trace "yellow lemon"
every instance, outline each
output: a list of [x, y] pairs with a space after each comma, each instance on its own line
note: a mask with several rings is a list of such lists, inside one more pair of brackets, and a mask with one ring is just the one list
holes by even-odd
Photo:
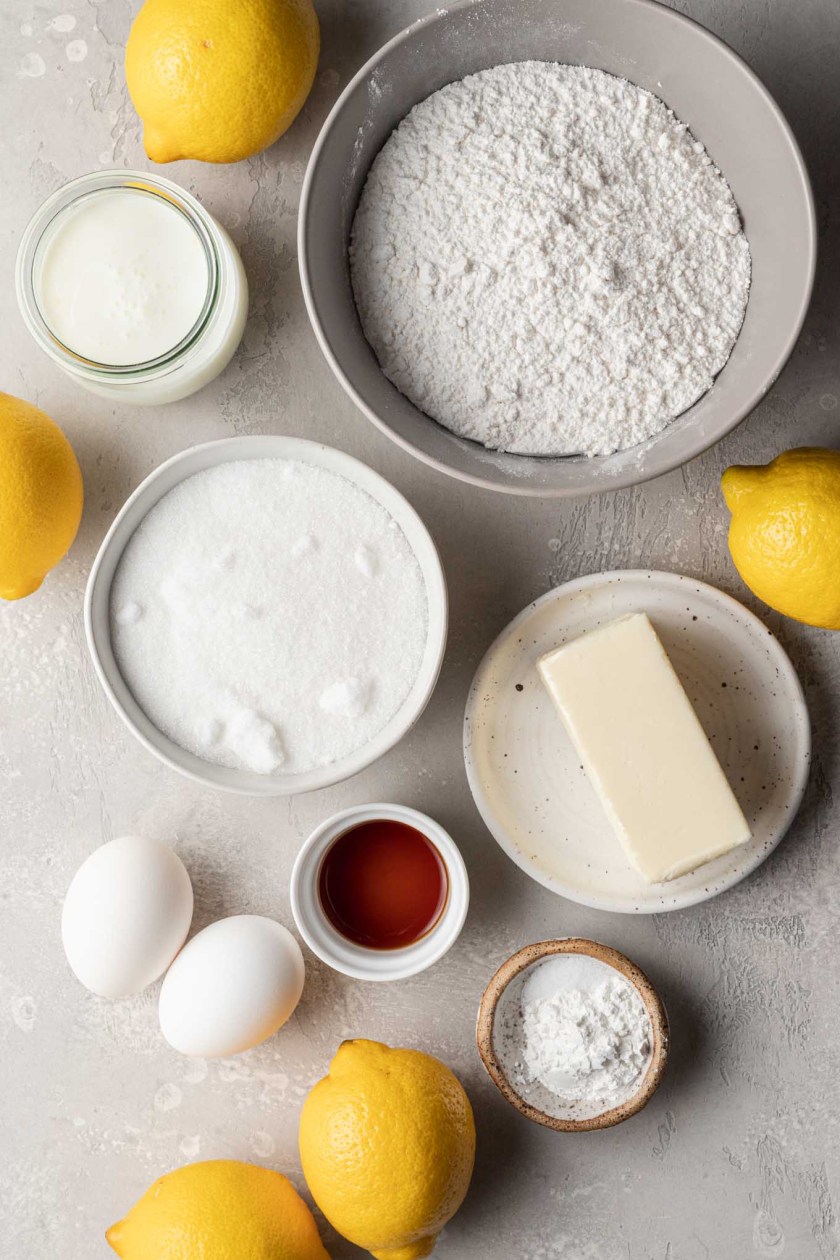
[[151, 160], [163, 163], [185, 158], [225, 164], [242, 160], [272, 145], [289, 127], [301, 109], [311, 89], [319, 56], [319, 23], [311, 0], [146, 0], [133, 22], [126, 48], [126, 77], [128, 90], [144, 126], [144, 147]]
[[314, 1086], [303, 1105], [300, 1128], [300, 1150], [304, 1174], [317, 1205], [337, 1231], [381, 1260], [419, 1260], [432, 1252], [438, 1233], [460, 1207], [468, 1188], [474, 1164], [475, 1130], [471, 1105], [459, 1081], [445, 1065], [425, 1053], [408, 1049], [393, 1049], [372, 1040], [344, 1041], [331, 1063], [329, 1074]]
[[723, 494], [732, 515], [729, 533], [729, 548], [737, 570], [750, 589], [768, 605], [791, 618], [818, 627], [840, 630], [840, 452], [821, 448], [798, 448], [786, 452], [764, 466], [731, 466], [722, 477]]
[[0, 599], [13, 600], [30, 595], [39, 588], [48, 571], [58, 563], [69, 549], [76, 535], [82, 514], [83, 500], [82, 476], [72, 448], [59, 427], [41, 410], [29, 403], [0, 391]]
[[312, 1214], [290, 1182], [278, 1172], [236, 1161], [220, 1160], [189, 1164], [158, 1179], [123, 1220], [106, 1231], [106, 1240], [122, 1260], [330, 1260], [320, 1240]]

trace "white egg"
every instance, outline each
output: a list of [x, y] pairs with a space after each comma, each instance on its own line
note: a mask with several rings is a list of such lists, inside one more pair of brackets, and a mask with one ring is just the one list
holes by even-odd
[[83, 985], [100, 996], [116, 998], [139, 992], [158, 978], [166, 970], [186, 939], [193, 913], [193, 892], [189, 876], [179, 857], [169, 847], [159, 841], [133, 836], [117, 838], [94, 851], [78, 870], [68, 890], [62, 912], [62, 940], [70, 967]]
[[160, 1026], [168, 1043], [184, 1054], [206, 1058], [224, 1057], [245, 1051], [269, 1038], [285, 1023], [296, 1007], [304, 986], [304, 961], [299, 945], [285, 926], [262, 916], [242, 915], [219, 920], [198, 933], [185, 947], [168, 972], [161, 989], [159, 1007]]

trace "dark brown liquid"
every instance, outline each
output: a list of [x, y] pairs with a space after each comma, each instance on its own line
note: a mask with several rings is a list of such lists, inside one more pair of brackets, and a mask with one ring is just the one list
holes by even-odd
[[357, 825], [337, 838], [324, 856], [319, 873], [319, 897], [327, 918], [339, 933], [357, 945], [380, 950], [397, 949], [413, 944], [427, 934], [440, 917], [448, 897], [448, 878], [446, 868], [436, 848], [421, 832], [406, 824], [391, 820], [376, 820]]

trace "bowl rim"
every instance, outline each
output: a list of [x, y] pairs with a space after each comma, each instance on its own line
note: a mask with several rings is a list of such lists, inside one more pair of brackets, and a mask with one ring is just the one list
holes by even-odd
[[[86, 643], [100, 685], [117, 714], [141, 745], [171, 769], [201, 785], [241, 795], [264, 798], [288, 796], [333, 786], [369, 767], [398, 744], [421, 717], [437, 685], [444, 658], [448, 632], [448, 596], [444, 569], [434, 539], [417, 511], [394, 485], [364, 462], [329, 444], [286, 435], [267, 434], [235, 436], [197, 444], [177, 453], [154, 468], [129, 495], [111, 523], [92, 564], [85, 589], [83, 608]], [[432, 653], [430, 665], [421, 664], [420, 678], [425, 667], [428, 671], [423, 687], [410, 706], [411, 693], [381, 731], [370, 741], [345, 758], [312, 770], [285, 775], [262, 775], [206, 762], [182, 749], [147, 720], [148, 732], [141, 729], [126, 709], [112, 682], [114, 673], [130, 692], [114, 659], [113, 668], [103, 659], [102, 642], [112, 643], [109, 620], [101, 631], [95, 622], [94, 609], [109, 599], [113, 573], [102, 591], [101, 572], [118, 544], [126, 517], [176, 465], [191, 463], [211, 449], [221, 456], [205, 468], [239, 460], [266, 458], [303, 458], [309, 452], [328, 453], [329, 466], [375, 499], [403, 528], [407, 520], [423, 537], [428, 549], [429, 575], [420, 563], [428, 601], [429, 625], [425, 653]], [[120, 555], [149, 510], [167, 494], [166, 490], [146, 508], [123, 543]], [[384, 502], [367, 487], [370, 481], [384, 489]], [[184, 471], [170, 490], [198, 471]], [[249, 778], [249, 783], [230, 781], [240, 774]], [[390, 510], [388, 499], [399, 507], [399, 516]], [[327, 468], [327, 463], [316, 459], [313, 465]], [[275, 454], [265, 454], [265, 448], [276, 448]], [[407, 545], [415, 549], [406, 533]], [[386, 740], [382, 738], [393, 724]]]
[[[697, 431], [684, 452], [656, 461], [653, 447], [644, 465], [629, 466], [592, 490], [575, 487], [533, 487], [512, 477], [503, 484], [475, 472], [458, 469], [422, 449], [385, 422], [357, 391], [343, 369], [325, 333], [312, 288], [309, 263], [310, 247], [310, 213], [312, 187], [327, 140], [337, 119], [351, 95], [392, 51], [427, 27], [476, 6], [482, 0], [457, 0], [453, 3], [414, 22], [385, 42], [356, 72], [340, 94], [324, 120], [308, 160], [301, 190], [297, 237], [298, 268], [306, 310], [319, 347], [332, 372], [352, 402], [388, 438], [421, 462], [452, 478], [480, 488], [521, 497], [571, 498], [613, 491], [652, 480], [685, 465], [721, 441], [751, 413], [772, 388], [790, 358], [801, 333], [813, 294], [818, 254], [818, 238], [815, 199], [805, 159], [791, 127], [776, 100], [750, 65], [719, 36], [691, 17], [656, 0], [622, 0], [626, 6], [658, 11], [662, 20], [693, 27], [698, 35], [713, 44], [750, 80], [775, 117], [790, 148], [807, 204], [807, 274], [799, 305], [789, 333], [764, 384], [755, 388], [749, 398], [710, 434]], [[426, 416], [429, 424], [438, 423]]]
[[[669, 1025], [664, 1003], [647, 975], [625, 955], [614, 948], [587, 938], [567, 937], [541, 941], [522, 947], [501, 964], [490, 980], [481, 999], [476, 1024], [476, 1039], [479, 1055], [487, 1072], [505, 1099], [528, 1119], [545, 1127], [562, 1132], [587, 1132], [613, 1127], [641, 1111], [648, 1103], [660, 1084], [667, 1064], [670, 1040]], [[500, 999], [510, 983], [526, 969], [557, 954], [586, 955], [615, 969], [634, 986], [644, 1004], [651, 1023], [653, 1038], [650, 1062], [636, 1092], [622, 1103], [595, 1116], [577, 1120], [552, 1116], [523, 1099], [513, 1086], [496, 1054], [493, 1040], [495, 1017]]]
[[[315, 955], [333, 969], [355, 979], [380, 982], [406, 979], [431, 967], [447, 953], [461, 933], [469, 907], [469, 878], [462, 855], [448, 831], [432, 817], [410, 806], [381, 802], [347, 807], [330, 816], [316, 827], [299, 849], [290, 878], [290, 901], [293, 918], [301, 936]], [[436, 848], [446, 867], [449, 884], [447, 901], [438, 919], [424, 937], [411, 945], [395, 950], [370, 950], [345, 938], [330, 924], [319, 903], [316, 886], [323, 856], [338, 838], [356, 824], [375, 820], [390, 820], [406, 823], [422, 833]]]

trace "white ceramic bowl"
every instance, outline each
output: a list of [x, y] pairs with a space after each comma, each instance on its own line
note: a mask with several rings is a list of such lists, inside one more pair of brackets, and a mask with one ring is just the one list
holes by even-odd
[[[439, 960], [451, 947], [461, 932], [469, 905], [469, 884], [466, 868], [458, 848], [447, 832], [433, 819], [408, 806], [380, 803], [345, 809], [322, 823], [303, 845], [294, 864], [290, 887], [291, 907], [298, 930], [309, 947], [320, 959], [339, 972], [357, 979], [379, 981], [404, 979], [426, 969]], [[424, 834], [436, 848], [446, 867], [449, 883], [447, 902], [437, 923], [419, 942], [401, 949], [375, 950], [359, 946], [338, 933], [323, 913], [318, 892], [319, 872], [324, 855], [338, 837], [355, 825], [382, 819], [402, 822]]]
[[[447, 595], [444, 575], [436, 547], [418, 514], [394, 487], [363, 463], [338, 450], [306, 440], [282, 436], [249, 436], [222, 440], [190, 448], [159, 466], [129, 497], [107, 533], [92, 567], [86, 590], [84, 610], [87, 641], [97, 675], [114, 708], [138, 740], [166, 765], [208, 786], [256, 796], [282, 796], [324, 788], [345, 779], [367, 767], [397, 744], [419, 717], [433, 692], [443, 659], [447, 629]], [[417, 678], [406, 700], [382, 730], [368, 743], [349, 756], [310, 771], [284, 775], [262, 775], [248, 770], [226, 767], [203, 760], [180, 747], [158, 730], [138, 705], [117, 667], [111, 641], [109, 612], [111, 583], [126, 545], [145, 516], [168, 492], [188, 477], [229, 461], [276, 458], [302, 461], [343, 476], [370, 495], [387, 510], [401, 528], [421, 568], [427, 595], [429, 622], [425, 651]]]

